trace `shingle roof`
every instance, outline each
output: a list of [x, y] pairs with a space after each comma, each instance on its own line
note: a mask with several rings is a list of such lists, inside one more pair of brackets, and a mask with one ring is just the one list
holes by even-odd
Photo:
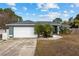
[[26, 21], [19, 22], [13, 23], [10, 24], [34, 24], [35, 22], [28, 20]]
[[53, 21], [34, 21], [36, 22], [28, 20], [27, 21], [19, 22], [8, 24], [5, 25], [10, 26], [15, 26], [20, 25], [18, 26], [30, 25], [34, 25], [38, 23], [39, 24], [47, 24], [56, 25], [60, 25], [62, 24], [51, 22]]

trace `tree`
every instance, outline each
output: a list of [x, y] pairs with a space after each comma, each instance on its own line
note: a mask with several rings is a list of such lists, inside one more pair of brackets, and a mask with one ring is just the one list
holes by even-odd
[[46, 37], [51, 37], [53, 33], [53, 26], [48, 24], [45, 24], [44, 27], [44, 31], [43, 36]]
[[37, 34], [39, 38], [41, 34], [42, 35], [44, 28], [43, 30], [43, 25], [39, 24], [36, 24], [34, 30], [36, 35]]
[[69, 21], [64, 21], [63, 20], [62, 25], [69, 25]]
[[74, 21], [74, 25], [78, 28], [79, 28], [79, 20], [75, 19]]
[[79, 20], [79, 14], [77, 14], [75, 18], [73, 18]]
[[55, 23], [61, 23], [62, 21], [62, 19], [61, 18], [57, 18], [52, 21]]
[[68, 21], [71, 28], [74, 27], [74, 21], [73, 17], [70, 17]]
[[18, 22], [23, 21], [22, 17], [17, 15], [16, 14], [18, 21]]
[[4, 9], [0, 8], [0, 12], [3, 12], [3, 10]]
[[36, 35], [37, 34], [39, 38], [40, 36], [40, 35], [44, 37], [48, 37], [52, 36], [53, 32], [53, 26], [52, 26], [48, 24], [43, 25], [39, 24], [36, 24], [34, 30]]
[[79, 15], [78, 13], [74, 19], [74, 22], [73, 23], [75, 27], [79, 28]]
[[15, 14], [15, 12], [10, 8], [3, 8], [5, 9], [1, 8], [0, 9], [0, 27], [4, 29], [6, 28], [5, 24], [19, 22], [17, 21], [22, 21], [22, 17]]
[[8, 14], [14, 15], [15, 14], [13, 10], [10, 8], [6, 8], [2, 10], [4, 10], [4, 12], [6, 12]]
[[73, 22], [73, 17], [70, 17], [69, 20], [69, 22]]
[[70, 34], [71, 32], [71, 30], [69, 28], [65, 27], [60, 27], [60, 34]]
[[72, 22], [70, 22], [71, 29], [72, 28], [79, 28], [79, 14], [77, 14], [75, 18], [74, 18]]

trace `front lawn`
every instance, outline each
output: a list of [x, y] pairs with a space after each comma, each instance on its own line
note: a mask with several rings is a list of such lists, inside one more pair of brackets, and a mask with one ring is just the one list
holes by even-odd
[[79, 35], [75, 34], [71, 35], [64, 35], [62, 39], [56, 40], [39, 40], [37, 41], [37, 45], [35, 55], [38, 56], [74, 56], [72, 55], [77, 56], [78, 55], [79, 57]]

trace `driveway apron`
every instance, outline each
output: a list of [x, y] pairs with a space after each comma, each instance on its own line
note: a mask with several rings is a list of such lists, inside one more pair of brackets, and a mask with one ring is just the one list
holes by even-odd
[[[10, 46], [8, 42], [9, 47], [8, 45], [6, 49], [5, 45], [3, 48], [4, 48], [1, 52], [0, 50], [0, 55], [3, 56], [33, 56], [35, 52], [37, 40], [35, 39], [19, 39], [15, 40], [15, 42], [11, 44], [10, 42]], [[7, 44], [8, 43], [4, 44], [7, 45]], [[0, 47], [0, 49], [1, 49], [1, 48]]]

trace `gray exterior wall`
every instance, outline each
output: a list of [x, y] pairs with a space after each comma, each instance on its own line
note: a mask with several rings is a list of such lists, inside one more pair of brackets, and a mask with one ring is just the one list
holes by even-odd
[[7, 24], [5, 25], [9, 27], [9, 35], [10, 37], [14, 37], [14, 27], [34, 27], [36, 23], [37, 24], [49, 24], [53, 26], [54, 26], [54, 33], [52, 29], [52, 32], [55, 34], [59, 34], [59, 32], [60, 28], [58, 28], [62, 25], [61, 24], [50, 22], [46, 21], [36, 22], [29, 21], [25, 21], [23, 22], [19, 22], [11, 24]]
[[13, 36], [14, 32], [13, 34], [14, 30], [14, 27], [9, 27], [9, 36], [10, 34], [13, 38]]

